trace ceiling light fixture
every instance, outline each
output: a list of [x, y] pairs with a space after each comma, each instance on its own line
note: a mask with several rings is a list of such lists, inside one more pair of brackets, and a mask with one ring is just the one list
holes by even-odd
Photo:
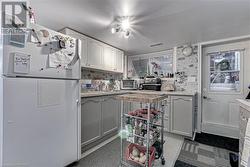
[[128, 17], [120, 17], [122, 18], [118, 18], [117, 21], [112, 24], [111, 31], [112, 34], [118, 33], [122, 33], [123, 37], [125, 38], [129, 38], [131, 34], [131, 25], [130, 18]]
[[130, 22], [128, 17], [124, 18], [121, 20], [121, 28], [125, 31], [127, 31], [130, 27]]

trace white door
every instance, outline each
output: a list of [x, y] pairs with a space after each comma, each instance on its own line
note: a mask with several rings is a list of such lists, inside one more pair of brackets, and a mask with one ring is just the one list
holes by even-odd
[[203, 109], [202, 114], [202, 131], [208, 133], [229, 137], [238, 138], [239, 128], [239, 107], [237, 103], [236, 99], [243, 98], [248, 85], [247, 86], [246, 82], [250, 81], [248, 76], [250, 71], [245, 71], [243, 66], [250, 66], [245, 62], [250, 62], [249, 47], [249, 42], [241, 42], [211, 46], [203, 48], [203, 96], [202, 105]]
[[78, 122], [80, 105], [77, 101], [79, 98], [79, 85], [78, 81], [70, 80], [42, 79], [18, 78], [5, 78], [3, 84], [3, 89], [4, 99], [3, 108], [4, 112], [3, 127], [3, 165], [0, 164], [0, 166], [18, 166], [41, 167], [60, 167], [65, 166], [77, 160], [80, 152], [79, 141], [80, 143], [80, 137], [78, 131], [80, 123]]

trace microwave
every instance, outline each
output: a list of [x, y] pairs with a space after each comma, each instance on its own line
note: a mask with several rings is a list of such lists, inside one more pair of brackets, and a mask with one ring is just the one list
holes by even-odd
[[137, 84], [136, 80], [130, 79], [124, 79], [126, 80], [122, 80], [121, 83], [121, 89], [124, 90], [136, 90], [137, 88]]

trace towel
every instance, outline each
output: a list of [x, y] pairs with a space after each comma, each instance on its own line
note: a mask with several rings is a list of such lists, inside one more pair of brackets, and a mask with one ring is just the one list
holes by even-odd
[[244, 143], [243, 149], [241, 157], [241, 165], [245, 167], [249, 167], [250, 165], [250, 155], [249, 157], [250, 153], [249, 155], [250, 151], [250, 122], [248, 118], [247, 123], [246, 130], [245, 134]]

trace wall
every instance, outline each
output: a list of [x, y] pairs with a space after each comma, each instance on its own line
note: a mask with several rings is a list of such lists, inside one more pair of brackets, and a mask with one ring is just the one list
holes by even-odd
[[[123, 77], [123, 74], [118, 73], [114, 73], [105, 71], [100, 71], [88, 69], [82, 69], [81, 74], [81, 90], [82, 92], [89, 91], [106, 91], [119, 90], [120, 88], [120, 81]], [[91, 87], [89, 87], [85, 84], [91, 84]]]
[[[170, 49], [165, 51], [146, 54], [141, 55], [129, 56], [128, 59], [128, 77], [134, 78], [138, 78], [137, 74], [136, 76], [132, 64], [132, 60], [148, 60], [153, 57], [157, 57], [166, 55], [173, 61], [172, 66], [172, 70], [168, 72], [172, 72], [175, 73], [176, 84], [177, 90], [184, 90], [197, 91], [198, 89], [198, 47], [196, 46], [191, 46], [193, 47], [193, 51], [192, 55], [188, 56], [185, 57], [182, 53], [184, 46], [181, 46], [176, 49]], [[148, 61], [148, 64], [150, 64], [150, 61]], [[178, 73], [182, 73], [179, 76]]]
[[193, 46], [193, 51], [192, 55], [188, 56], [184, 56], [182, 53], [184, 46], [182, 46], [177, 48], [176, 59], [176, 70], [177, 74], [179, 72], [183, 74], [179, 75], [176, 74], [176, 85], [177, 89], [181, 89], [188, 90], [197, 91], [198, 89], [198, 48], [197, 46]]
[[114, 73], [105, 71], [101, 71], [86, 69], [82, 69], [81, 74], [81, 79], [85, 79], [98, 80], [112, 80], [110, 79], [117, 80], [121, 80], [123, 78], [123, 74], [118, 73]]

